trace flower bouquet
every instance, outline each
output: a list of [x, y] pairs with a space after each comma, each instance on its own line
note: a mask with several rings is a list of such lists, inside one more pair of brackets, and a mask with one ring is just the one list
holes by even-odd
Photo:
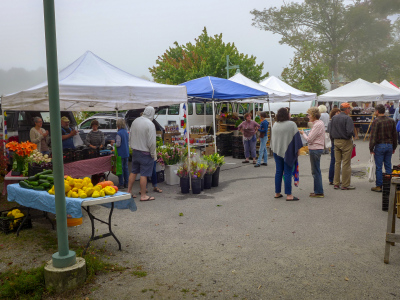
[[32, 152], [34, 150], [37, 148], [37, 145], [28, 141], [19, 143], [15, 141], [13, 141], [6, 144], [6, 148], [10, 151], [13, 151], [13, 171], [12, 175], [16, 176], [21, 175], [24, 169], [25, 160]]
[[157, 148], [157, 158], [158, 156], [157, 162], [161, 164], [162, 166], [169, 165], [174, 165], [178, 163], [181, 159], [184, 152], [184, 148], [178, 145], [166, 145]]
[[191, 178], [203, 178], [206, 173], [207, 168], [207, 164], [205, 162], [193, 160], [191, 162], [191, 167], [190, 171], [191, 175]]
[[216, 169], [212, 175], [212, 185], [213, 187], [217, 187], [219, 184], [219, 177], [220, 167], [225, 163], [224, 156], [221, 156], [217, 153], [206, 156], [203, 156], [203, 157], [206, 161], [214, 163]]

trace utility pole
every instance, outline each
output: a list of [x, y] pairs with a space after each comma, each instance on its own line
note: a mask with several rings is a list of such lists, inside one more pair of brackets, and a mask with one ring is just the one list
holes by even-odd
[[240, 65], [230, 65], [229, 55], [226, 56], [227, 66], [226, 65], [227, 73], [227, 79], [229, 79], [229, 70], [232, 69], [237, 69], [236, 74], [239, 73], [240, 73], [239, 66]]

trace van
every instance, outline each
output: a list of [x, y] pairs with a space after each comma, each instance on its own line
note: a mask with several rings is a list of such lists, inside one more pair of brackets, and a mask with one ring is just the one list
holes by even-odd
[[[50, 112], [32, 111], [6, 111], [7, 117], [6, 119], [7, 123], [7, 129], [8, 141], [13, 141], [22, 142], [29, 141], [30, 137], [30, 132], [31, 128], [35, 126], [34, 119], [36, 117], [42, 118], [43, 122], [42, 127], [50, 132]], [[70, 127], [74, 127], [77, 125], [73, 113], [69, 111], [61, 111], [61, 117], [66, 116], [70, 121]], [[3, 139], [3, 116], [0, 116], [0, 139]], [[60, 132], [61, 130], [61, 122], [60, 124]], [[50, 135], [51, 138], [51, 132]]]
[[[196, 126], [207, 125], [207, 132], [212, 133], [213, 119], [212, 103], [187, 103], [187, 115], [189, 126]], [[163, 108], [157, 111], [154, 117], [155, 120], [162, 126], [177, 124], [179, 126], [179, 130], [183, 135], [184, 129], [183, 130], [184, 120], [183, 103]]]

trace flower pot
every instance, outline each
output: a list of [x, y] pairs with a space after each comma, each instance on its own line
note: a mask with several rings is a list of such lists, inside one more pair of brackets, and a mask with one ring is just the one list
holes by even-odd
[[212, 175], [212, 187], [218, 187], [219, 183], [219, 177], [220, 167], [218, 167], [214, 173]]
[[166, 165], [165, 168], [164, 173], [165, 177], [165, 181], [167, 185], [178, 185], [180, 182], [179, 178], [177, 175], [177, 173], [178, 165]]
[[201, 192], [201, 178], [193, 178], [191, 179], [192, 185], [192, 193], [195, 194], [200, 194]]
[[201, 178], [201, 191], [205, 190], [204, 189], [204, 178], [205, 177]]
[[190, 189], [190, 178], [188, 177], [181, 177], [180, 180], [181, 193], [184, 194], [185, 194], [189, 193]]
[[204, 179], [204, 189], [211, 189], [212, 185], [212, 176], [214, 175], [210, 174], [205, 174]]

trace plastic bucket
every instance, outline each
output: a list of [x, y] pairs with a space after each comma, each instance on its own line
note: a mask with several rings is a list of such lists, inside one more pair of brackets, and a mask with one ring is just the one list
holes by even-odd
[[214, 173], [212, 175], [212, 187], [218, 187], [219, 183], [219, 179], [220, 167], [218, 167]]
[[195, 194], [200, 194], [201, 192], [201, 179], [199, 178], [192, 178], [192, 193]]
[[81, 218], [73, 218], [69, 215], [67, 215], [67, 227], [73, 227], [81, 225], [83, 221], [83, 220], [82, 216]]
[[212, 174], [205, 174], [204, 179], [204, 189], [211, 189], [212, 185]]
[[180, 182], [181, 192], [182, 194], [186, 194], [189, 193], [190, 189], [190, 178], [188, 177], [182, 177], [181, 179], [180, 177]]
[[204, 178], [205, 177], [201, 178], [201, 191], [205, 190], [204, 189]]

